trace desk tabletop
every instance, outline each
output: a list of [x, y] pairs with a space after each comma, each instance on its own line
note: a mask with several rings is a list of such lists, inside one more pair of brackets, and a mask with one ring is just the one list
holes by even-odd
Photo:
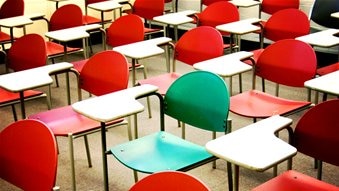
[[147, 85], [135, 86], [130, 88], [115, 92], [96, 97], [91, 98], [75, 103], [72, 106], [75, 111], [87, 117], [100, 122], [108, 122], [124, 117], [138, 113], [144, 110], [144, 106], [136, 100], [136, 97], [158, 91], [158, 87], [151, 85], [145, 84]]
[[339, 12], [334, 12], [336, 13], [332, 13], [331, 16], [331, 17], [338, 18], [339, 20]]
[[248, 58], [249, 58], [254, 55], [253, 54], [252, 52], [242, 51], [238, 52], [234, 53], [228, 54], [218, 57], [200, 62], [197, 63], [193, 65], [194, 68], [198, 70], [203, 70], [212, 72], [217, 74], [221, 76], [222, 77], [228, 77], [241, 73], [252, 70], [252, 66], [241, 61], [242, 60]]
[[261, 28], [258, 26], [253, 24], [258, 23], [262, 20], [258, 18], [248, 18], [250, 19], [245, 19], [238, 21], [233, 22], [220, 25], [216, 26], [217, 29], [224, 32], [227, 32], [240, 35], [249, 33], [260, 30]]
[[14, 17], [6, 18], [4, 19], [0, 19], [0, 26], [10, 28], [14, 27], [18, 27], [31, 24], [34, 22], [28, 17], [26, 16], [16, 16]]
[[304, 83], [304, 86], [310, 89], [318, 91], [335, 95], [339, 95], [339, 71], [337, 71], [330, 73], [310, 80], [309, 80]]
[[242, 7], [247, 8], [245, 7], [250, 7], [258, 5], [262, 4], [261, 3], [260, 1], [250, 0], [231, 0], [230, 2], [234, 4], [234, 5], [238, 7]]
[[295, 155], [297, 152], [296, 148], [275, 136], [274, 133], [292, 124], [292, 120], [288, 118], [277, 115], [270, 117], [249, 125], [210, 141], [206, 145], [207, 151], [220, 158], [239, 166], [258, 171], [263, 171]]
[[160, 48], [159, 45], [171, 42], [172, 40], [171, 38], [165, 37], [158, 37], [160, 38], [155, 38], [138, 42], [120, 46], [115, 47], [112, 49], [123, 54], [128, 57], [135, 59], [141, 59], [157, 55], [164, 53], [164, 49]]
[[49, 38], [57, 40], [62, 42], [66, 42], [80, 39], [87, 38], [90, 36], [88, 32], [81, 26], [82, 27], [76, 27], [52, 31], [45, 33], [45, 36]]
[[153, 20], [161, 23], [173, 25], [178, 25], [192, 22], [193, 20], [194, 19], [188, 16], [194, 14], [198, 12], [194, 10], [186, 10], [184, 11], [177, 12], [173, 13], [170, 13], [159, 16], [154, 17]]
[[71, 64], [66, 62], [62, 62], [60, 63], [52, 64], [44, 66], [26, 70], [0, 75], [0, 87], [12, 92], [18, 92], [43, 86], [53, 83], [53, 80], [50, 75], [51, 73], [66, 70], [71, 68], [74, 66]]
[[316, 46], [327, 48], [339, 45], [339, 37], [333, 35], [338, 34], [339, 34], [339, 29], [327, 29], [325, 30], [298, 37], [296, 39], [307, 43], [311, 45]]
[[[106, 12], [107, 11], [111, 11], [115, 9], [122, 8], [122, 6], [118, 0], [108, 0], [110, 1], [105, 1], [94, 3], [88, 4], [88, 6], [87, 7], [98, 11], [102, 11]], [[126, 1], [121, 1], [124, 2], [128, 2], [128, 0]]]

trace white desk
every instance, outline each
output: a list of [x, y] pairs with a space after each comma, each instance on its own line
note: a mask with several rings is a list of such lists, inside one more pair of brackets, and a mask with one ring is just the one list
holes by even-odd
[[234, 35], [237, 37], [237, 45], [239, 46], [239, 50], [241, 50], [241, 43], [240, 45], [241, 39], [241, 35], [242, 35], [254, 32], [262, 29], [257, 25], [253, 25], [258, 23], [262, 20], [258, 18], [248, 18], [250, 19], [246, 19], [229, 23], [224, 24], [216, 26], [216, 30], [217, 29], [221, 31], [230, 33], [230, 40], [231, 40], [230, 44], [232, 44], [233, 39]]
[[[49, 76], [52, 73], [70, 70], [73, 66], [72, 64], [64, 62], [58, 63], [35, 68], [6, 74], [0, 76], [0, 87], [12, 92], [19, 92], [20, 96], [20, 102], [21, 106], [22, 118], [24, 119], [26, 118], [24, 102], [24, 97], [23, 92], [26, 90], [32, 89], [48, 85], [53, 83], [53, 79]], [[69, 96], [69, 91], [67, 95]]]
[[179, 25], [192, 22], [193, 20], [194, 19], [188, 16], [193, 15], [198, 12], [194, 10], [185, 10], [187, 11], [182, 11], [174, 13], [170, 13], [159, 16], [154, 17], [153, 20], [160, 23], [165, 24], [167, 29], [165, 29], [166, 36], [168, 36], [167, 32], [170, 25], [172, 25], [174, 28], [175, 41], [179, 40], [178, 39], [178, 25]]
[[233, 181], [233, 190], [239, 190], [238, 184], [239, 178], [239, 166], [258, 171], [264, 171], [292, 157], [297, 153], [297, 149], [275, 136], [275, 133], [291, 125], [292, 124], [292, 120], [288, 118], [275, 115], [257, 122], [210, 141], [205, 145], [208, 152], [235, 165]]
[[332, 13], [331, 16], [331, 17], [338, 18], [339, 20], [339, 12], [334, 12], [336, 13]]
[[155, 86], [149, 85], [143, 85], [141, 86], [137, 86], [116, 92], [84, 100], [73, 104], [72, 106], [75, 111], [89, 118], [97, 121], [101, 123], [102, 152], [103, 164], [104, 187], [106, 191], [108, 190], [108, 175], [106, 149], [107, 149], [106, 142], [106, 130], [105, 123], [117, 119], [135, 114], [144, 111], [144, 106], [135, 99], [138, 97], [144, 95], [148, 95], [156, 92], [159, 89]]
[[[94, 10], [99, 11], [100, 11], [101, 15], [101, 20], [102, 28], [104, 28], [104, 22], [105, 24], [104, 17], [104, 12], [108, 12], [113, 11], [117, 9], [120, 9], [120, 17], [121, 15], [121, 11], [122, 7], [121, 3], [126, 3], [129, 1], [127, 0], [111, 0], [107, 1], [104, 1], [90, 4], [89, 3], [87, 7]], [[115, 18], [115, 15], [114, 16]]]
[[[241, 61], [242, 60], [249, 58], [253, 56], [252, 52], [241, 51], [239, 52], [233, 53], [225, 55], [215, 58], [200, 62], [197, 63], [193, 65], [194, 68], [198, 70], [203, 70], [212, 72], [217, 74], [224, 78], [230, 78], [229, 87], [230, 94], [232, 94], [232, 76], [246, 72], [252, 70], [252, 66]], [[241, 80], [240, 83], [240, 92], [242, 92]]]
[[328, 29], [321, 31], [298, 37], [296, 39], [307, 43], [313, 46], [317, 46], [327, 48], [339, 45], [339, 37], [334, 36], [334, 34], [339, 34], [339, 29]]
[[4, 19], [0, 19], [0, 27], [10, 28], [10, 35], [12, 44], [14, 40], [13, 29], [13, 28], [18, 27], [23, 27], [24, 29], [24, 34], [26, 33], [25, 28], [25, 26], [33, 23], [33, 22], [29, 17], [25, 16], [15, 16], [17, 17], [12, 17]]
[[316, 91], [315, 100], [316, 104], [318, 101], [318, 93], [321, 92], [327, 94], [329, 94], [339, 96], [339, 70], [336, 71], [319, 77], [306, 81], [304, 84], [304, 86], [310, 90], [314, 90]]
[[260, 5], [261, 3], [260, 1], [250, 0], [231, 0], [230, 2], [234, 4], [235, 6], [240, 7], [246, 8], [249, 7]]
[[[158, 55], [164, 53], [164, 49], [160, 48], [159, 45], [167, 44], [168, 43], [172, 41], [172, 39], [167, 37], [158, 37], [160, 38], [156, 38], [138, 42], [120, 46], [115, 47], [112, 49], [132, 59], [132, 85], [134, 86], [136, 82], [135, 66], [138, 60]], [[168, 62], [167, 58], [165, 62]], [[169, 62], [165, 64], [169, 65]]]

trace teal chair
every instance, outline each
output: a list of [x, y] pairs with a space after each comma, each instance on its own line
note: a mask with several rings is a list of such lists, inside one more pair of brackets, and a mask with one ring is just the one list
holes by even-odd
[[[183, 139], [166, 132], [165, 131], [164, 119], [166, 115], [192, 126], [198, 128], [213, 132], [221, 132], [228, 133], [231, 129], [231, 124], [228, 120], [229, 108], [229, 92], [225, 83], [218, 75], [205, 71], [196, 71], [186, 74], [178, 78], [169, 88], [164, 98], [160, 103], [161, 127], [160, 131], [116, 146], [110, 149], [110, 153], [119, 161], [126, 166], [134, 170], [135, 180], [137, 182], [137, 172], [148, 173], [153, 173], [166, 170], [182, 171], [186, 171], [202, 165], [216, 160], [217, 158], [206, 151], [205, 147]], [[228, 168], [229, 178], [231, 178], [231, 168]], [[229, 179], [230, 186], [232, 184]], [[160, 100], [163, 97], [159, 96]]]

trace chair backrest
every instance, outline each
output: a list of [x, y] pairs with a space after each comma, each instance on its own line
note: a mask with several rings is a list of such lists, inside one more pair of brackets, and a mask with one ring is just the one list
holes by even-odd
[[336, 0], [315, 0], [310, 12], [310, 20], [315, 22], [315, 23], [324, 27], [330, 28], [334, 28], [339, 29], [339, 19], [331, 17], [331, 13], [338, 12], [339, 12], [339, 2]]
[[11, 124], [4, 129], [0, 133], [0, 178], [5, 180], [23, 190], [51, 190], [55, 185], [56, 180], [57, 164], [58, 159], [56, 141], [54, 135], [48, 127], [40, 121], [31, 119], [29, 119], [15, 122]]
[[135, 0], [133, 6], [133, 14], [135, 14], [147, 20], [152, 20], [154, 16], [159, 16], [164, 14], [165, 5], [165, 1], [163, 0]]
[[150, 190], [173, 191], [177, 190], [184, 191], [207, 191], [211, 190], [207, 187], [207, 185], [197, 178], [187, 173], [178, 171], [165, 171], [161, 172], [157, 172], [147, 176], [136, 183], [128, 190], [131, 191], [152, 191]]
[[112, 50], [108, 50], [97, 53], [91, 57], [89, 59], [84, 66], [80, 74], [80, 88], [85, 90], [94, 95], [98, 96], [127, 88], [128, 85], [129, 73], [128, 63], [126, 57], [120, 53]]
[[228, 0], [201, 0], [201, 5], [208, 6], [216, 2], [225, 1], [230, 1]]
[[107, 38], [106, 43], [111, 46], [114, 47], [127, 44], [136, 42], [144, 40], [144, 24], [141, 18], [138, 16], [134, 14], [129, 14], [120, 17], [111, 23], [111, 24], [108, 29], [107, 27], [106, 36]]
[[19, 71], [38, 67], [46, 65], [47, 55], [46, 50], [46, 46], [45, 41], [41, 35], [32, 33], [33, 34], [28, 34], [23, 36], [19, 38], [13, 43], [8, 52], [7, 61], [7, 68], [11, 69], [14, 71]]
[[77, 5], [73, 4], [67, 4], [55, 10], [51, 16], [50, 20], [49, 21], [49, 31], [51, 31], [63, 29], [80, 26], [83, 25], [83, 16], [81, 8]]
[[292, 39], [284, 39], [286, 40], [281, 40], [274, 43], [265, 48], [265, 49], [260, 55], [255, 66], [255, 74], [267, 80], [283, 85], [294, 87], [304, 87], [304, 82], [315, 77], [317, 64], [317, 61], [314, 49], [308, 44], [301, 41], [296, 40]]
[[293, 39], [297, 37], [309, 34], [310, 30], [310, 23], [308, 19], [308, 16], [302, 11], [298, 9], [291, 8], [289, 9], [284, 9], [279, 11], [275, 13], [269, 18], [264, 26], [263, 32], [263, 36], [268, 39], [274, 41], [276, 41], [284, 39]]
[[1, 5], [0, 12], [0, 19], [2, 19], [11, 17], [20, 16], [24, 15], [24, 0], [7, 0]]
[[338, 150], [339, 146], [339, 119], [337, 114], [339, 107], [339, 99], [327, 101], [316, 105], [309, 110], [301, 117], [296, 126], [294, 133], [294, 145], [298, 151], [314, 158], [334, 165], [339, 166], [339, 154]]
[[214, 28], [209, 26], [199, 26], [188, 31], [183, 34], [177, 42], [175, 46], [174, 55], [175, 59], [173, 60], [178, 60], [187, 64], [192, 65], [198, 62], [209, 59], [217, 57], [223, 55], [223, 40], [220, 32]]
[[164, 98], [164, 112], [165, 114], [185, 123], [201, 129], [217, 132], [227, 132], [228, 129], [227, 124], [229, 109], [229, 91], [223, 79], [219, 76], [213, 73], [205, 71], [195, 71], [186, 74], [177, 79], [169, 88]]
[[218, 25], [236, 21], [239, 21], [240, 17], [238, 9], [235, 5], [227, 1], [218, 1], [207, 6], [201, 13], [197, 14], [199, 19], [198, 22], [198, 26], [208, 26], [215, 27]]
[[261, 2], [260, 11], [265, 13], [271, 15], [278, 11], [285, 9], [292, 8], [299, 9], [300, 4], [300, 0], [264, 0]]

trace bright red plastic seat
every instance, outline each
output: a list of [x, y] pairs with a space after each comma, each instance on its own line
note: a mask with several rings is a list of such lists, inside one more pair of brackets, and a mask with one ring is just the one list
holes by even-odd
[[265, 13], [269, 15], [272, 15], [277, 12], [284, 9], [294, 8], [295, 9], [299, 9], [300, 4], [300, 0], [263, 0], [261, 3], [259, 13], [259, 18], [261, 18], [261, 13]]
[[200, 10], [202, 13], [203, 9], [203, 6], [208, 6], [216, 2], [223, 1], [230, 1], [228, 0], [201, 0], [200, 6]]
[[270, 45], [262, 52], [254, 66], [253, 89], [249, 91], [238, 94], [231, 97], [231, 102], [230, 111], [239, 115], [256, 119], [257, 118], [266, 118], [273, 115], [283, 115], [285, 116], [310, 107], [311, 103], [310, 101], [303, 101], [278, 97], [278, 94], [274, 96], [267, 93], [255, 90], [255, 82], [256, 84], [255, 76], [261, 77], [263, 79], [277, 84], [295, 88], [304, 88], [304, 82], [315, 77], [316, 71], [317, 61], [315, 53], [311, 46], [303, 42], [292, 39], [284, 39], [276, 42]]
[[207, 185], [197, 178], [187, 173], [178, 171], [164, 171], [155, 173], [152, 174], [147, 176], [136, 183], [128, 190], [131, 191], [144, 191], [151, 190], [172, 191], [178, 190], [183, 191], [208, 191], [210, 190]]
[[[127, 59], [121, 54], [111, 50], [100, 52], [91, 57], [84, 66], [79, 76], [79, 99], [81, 99], [81, 90], [85, 90], [93, 95], [97, 96], [124, 89], [128, 86], [129, 73]], [[73, 139], [80, 137], [84, 137], [85, 143], [89, 166], [91, 167], [91, 162], [87, 139], [87, 135], [96, 132], [100, 131], [100, 123], [90, 119], [74, 111], [70, 105], [62, 107], [28, 116], [31, 119], [37, 119], [48, 125], [53, 132], [55, 136], [59, 136], [68, 137], [70, 140], [70, 147], [73, 148]], [[73, 188], [75, 191], [76, 185], [75, 180], [74, 157], [73, 149], [70, 149], [71, 157], [70, 161], [71, 165], [72, 181]], [[120, 125], [126, 125], [126, 122], [122, 119], [120, 119], [106, 125], [109, 127]], [[129, 137], [131, 139], [130, 134]]]
[[36, 120], [22, 120], [13, 123], [6, 127], [0, 133], [0, 178], [7, 181], [12, 184], [25, 191], [48, 190], [52, 190], [56, 182], [57, 164], [58, 162], [56, 141], [54, 136], [50, 129], [44, 124]]

